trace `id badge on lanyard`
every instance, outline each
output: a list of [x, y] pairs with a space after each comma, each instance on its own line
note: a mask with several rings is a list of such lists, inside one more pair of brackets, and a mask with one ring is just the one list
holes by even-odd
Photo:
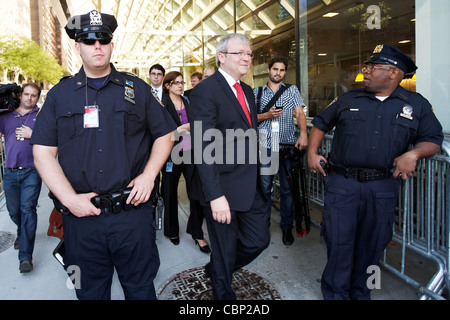
[[279, 134], [280, 128], [279, 121], [277, 120], [272, 120], [272, 125], [271, 123], [272, 128], [271, 133], [271, 146], [272, 152], [279, 152]]
[[99, 110], [98, 105], [93, 105], [89, 106], [85, 106], [85, 111], [84, 116], [83, 127], [86, 128], [98, 128], [99, 126]]

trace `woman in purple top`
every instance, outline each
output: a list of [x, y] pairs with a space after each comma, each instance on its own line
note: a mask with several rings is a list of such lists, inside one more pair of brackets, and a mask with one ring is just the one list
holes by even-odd
[[4, 188], [7, 208], [12, 221], [17, 225], [17, 237], [13, 247], [19, 250], [18, 257], [20, 262], [19, 269], [21, 273], [29, 272], [33, 270], [32, 257], [34, 246], [37, 223], [37, 205], [41, 187], [41, 179], [34, 165], [32, 147], [29, 143], [39, 109], [36, 105], [39, 98], [41, 90], [35, 83], [28, 83], [23, 86], [20, 98], [20, 105], [13, 111], [5, 112], [0, 114], [0, 134], [4, 134], [5, 138], [5, 149]]
[[199, 202], [190, 198], [190, 194], [191, 180], [194, 168], [190, 133], [190, 128], [188, 118], [188, 113], [189, 103], [188, 99], [182, 96], [185, 82], [181, 73], [177, 71], [171, 71], [165, 77], [163, 81], [163, 89], [166, 94], [163, 98], [162, 102], [177, 124], [178, 128], [175, 132], [175, 144], [165, 166], [162, 170], [162, 195], [164, 202], [165, 209], [164, 214], [164, 235], [170, 239], [173, 244], [179, 244], [178, 202], [178, 184], [182, 172], [186, 182], [186, 188], [188, 196], [190, 200], [190, 214], [187, 226], [187, 233], [190, 233], [202, 252], [210, 253], [210, 248], [204, 239], [202, 226], [204, 215]]

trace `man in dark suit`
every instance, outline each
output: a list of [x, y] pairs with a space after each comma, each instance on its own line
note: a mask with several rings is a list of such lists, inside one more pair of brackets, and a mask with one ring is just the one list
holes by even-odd
[[231, 287], [233, 271], [250, 263], [268, 246], [270, 239], [269, 227], [265, 215], [266, 200], [261, 188], [258, 158], [257, 115], [252, 89], [239, 79], [249, 71], [253, 55], [248, 38], [240, 34], [230, 34], [221, 39], [217, 47], [216, 58], [219, 69], [216, 73], [196, 86], [191, 94], [190, 118], [196, 168], [193, 181], [193, 197], [197, 196], [204, 208], [212, 249], [211, 262], [205, 267], [211, 274], [215, 299], [237, 299]]

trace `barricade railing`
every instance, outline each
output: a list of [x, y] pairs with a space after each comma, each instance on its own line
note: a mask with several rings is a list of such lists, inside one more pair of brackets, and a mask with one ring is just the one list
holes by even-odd
[[[445, 140], [441, 152], [429, 158], [418, 160], [415, 176], [402, 182], [399, 199], [396, 221], [393, 232], [393, 241], [401, 246], [400, 268], [391, 264], [386, 259], [388, 247], [385, 251], [380, 262], [381, 266], [385, 268], [416, 289], [421, 299], [443, 299], [442, 295], [445, 289], [450, 292], [449, 274], [450, 258], [450, 143]], [[406, 263], [411, 251], [434, 262], [437, 266], [437, 271], [426, 284], [421, 284], [406, 273]], [[310, 201], [322, 207], [325, 193], [322, 177], [318, 173], [313, 174], [308, 170], [309, 193]], [[319, 149], [320, 153], [326, 157], [331, 150], [332, 134], [326, 134]]]

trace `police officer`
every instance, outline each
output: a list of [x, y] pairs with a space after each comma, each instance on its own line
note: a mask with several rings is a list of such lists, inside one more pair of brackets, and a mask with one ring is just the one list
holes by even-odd
[[[316, 152], [325, 134], [335, 127], [329, 161], [331, 172], [326, 182], [326, 194], [324, 202], [322, 229], [327, 246], [328, 260], [322, 276], [321, 286], [324, 299], [370, 299], [370, 291], [366, 284], [369, 274], [367, 270], [370, 265], [378, 265], [381, 254], [391, 239], [399, 186], [398, 178], [405, 180], [413, 175], [418, 159], [431, 156], [439, 151], [443, 140], [442, 127], [433, 112], [430, 103], [419, 94], [408, 91], [399, 85], [406, 74], [413, 74], [417, 68], [411, 59], [395, 47], [388, 45], [378, 45], [369, 59], [365, 62], [364, 75], [364, 89], [353, 90], [337, 98], [321, 113], [313, 119], [313, 127], [310, 133], [308, 157], [308, 163], [311, 171], [326, 175], [320, 164], [321, 160], [328, 161]], [[412, 144], [412, 150], [407, 148]]]
[[76, 266], [79, 271], [71, 279], [80, 279], [76, 291], [78, 299], [110, 299], [111, 284], [114, 268], [118, 274], [126, 299], [156, 299], [153, 281], [159, 267], [159, 256], [155, 242], [155, 231], [150, 198], [154, 185], [154, 180], [172, 149], [171, 133], [176, 127], [166, 110], [157, 102], [147, 84], [135, 76], [117, 71], [110, 61], [113, 46], [112, 35], [117, 26], [116, 17], [93, 10], [87, 14], [73, 17], [66, 26], [66, 31], [70, 38], [75, 40], [75, 46], [82, 59], [83, 65], [77, 75], [63, 79], [49, 91], [46, 101], [38, 117], [31, 141], [38, 171], [54, 196], [55, 207], [64, 213], [63, 218], [65, 253], [64, 261], [66, 266]]

